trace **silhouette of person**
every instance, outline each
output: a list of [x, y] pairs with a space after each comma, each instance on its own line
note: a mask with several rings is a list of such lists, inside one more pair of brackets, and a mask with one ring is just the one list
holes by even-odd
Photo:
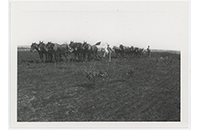
[[112, 50], [109, 46], [109, 45], [108, 43], [107, 47], [109, 58], [109, 63], [111, 60], [111, 54]]
[[150, 47], [150, 46], [148, 46], [147, 51], [148, 56], [149, 58], [151, 54]]

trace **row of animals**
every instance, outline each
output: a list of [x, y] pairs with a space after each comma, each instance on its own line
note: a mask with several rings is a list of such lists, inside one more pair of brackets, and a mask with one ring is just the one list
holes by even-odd
[[[120, 47], [114, 46], [112, 49], [109, 45], [109, 44], [101, 42], [97, 42], [95, 45], [91, 45], [88, 43], [84, 41], [83, 43], [71, 41], [70, 44], [60, 44], [49, 42], [46, 45], [43, 41], [39, 41], [39, 43], [32, 43], [30, 51], [32, 52], [32, 51], [36, 50], [38, 53], [41, 61], [44, 61], [44, 55], [46, 59], [45, 60], [50, 62], [53, 61], [53, 57], [56, 62], [62, 60], [62, 56], [66, 57], [65, 58], [65, 59], [72, 54], [74, 54], [75, 59], [79, 61], [85, 61], [93, 59], [101, 59], [107, 56], [108, 56], [109, 61], [111, 61], [111, 56], [113, 52], [115, 53], [116, 57], [123, 57], [126, 55], [134, 55], [139, 58], [145, 52], [147, 52], [147, 55], [150, 56], [150, 50], [149, 45], [147, 49], [147, 50], [142, 49], [137, 47], [132, 47], [134, 46], [129, 47], [121, 45], [118, 46]], [[102, 57], [101, 55], [100, 57], [98, 52], [102, 52]]]

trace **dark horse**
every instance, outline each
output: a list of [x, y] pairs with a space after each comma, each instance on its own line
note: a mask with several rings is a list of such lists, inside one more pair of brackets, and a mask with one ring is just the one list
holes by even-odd
[[70, 46], [66, 43], [60, 45], [61, 55], [64, 56], [65, 60], [66, 60], [71, 53], [72, 50]]
[[83, 59], [84, 60], [86, 61], [91, 59], [92, 53], [92, 46], [86, 42], [84, 41], [83, 45], [82, 43], [82, 49], [81, 47], [82, 51]]
[[48, 42], [46, 46], [46, 47], [48, 51], [48, 60], [52, 62], [53, 60], [53, 56], [56, 62], [57, 62], [61, 60], [62, 54], [61, 45], [60, 45], [56, 43]]
[[44, 60], [43, 59], [44, 54], [46, 58], [46, 62], [47, 60], [47, 56], [48, 58], [47, 54], [47, 50], [46, 45], [42, 42], [44, 41], [39, 41], [39, 44], [35, 43], [32, 43], [30, 51], [32, 52], [32, 51], [36, 50], [38, 53], [41, 61], [43, 62]]
[[101, 58], [98, 54], [98, 49], [96, 45], [92, 45], [91, 48], [91, 54], [93, 57], [93, 59], [100, 59], [98, 58], [102, 59]]
[[123, 51], [120, 47], [114, 46], [113, 49], [115, 53], [117, 58], [125, 56], [123, 54]]
[[83, 49], [82, 51], [82, 43], [78, 42], [75, 42], [71, 41], [69, 45], [72, 50], [72, 53], [74, 53], [76, 60], [81, 61], [82, 59], [82, 55], [83, 57], [82, 53]]
[[123, 57], [126, 55], [127, 56], [131, 56], [133, 53], [134, 47], [132, 45], [131, 47], [120, 45], [119, 48], [122, 53]]
[[135, 47], [134, 51], [133, 51], [136, 57], [136, 58], [140, 58], [144, 52], [144, 48], [141, 48]]

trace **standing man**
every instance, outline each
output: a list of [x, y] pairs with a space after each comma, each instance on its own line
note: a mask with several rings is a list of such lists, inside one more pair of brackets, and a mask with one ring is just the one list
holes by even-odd
[[147, 51], [148, 56], [149, 58], [151, 54], [150, 47], [150, 46], [148, 46]]
[[109, 46], [109, 45], [108, 43], [107, 47], [109, 59], [109, 62], [111, 62], [111, 58], [112, 50]]

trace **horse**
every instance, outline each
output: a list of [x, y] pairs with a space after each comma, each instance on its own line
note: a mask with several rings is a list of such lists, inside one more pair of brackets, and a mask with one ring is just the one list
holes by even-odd
[[54, 49], [54, 44], [52, 42], [48, 42], [46, 45], [48, 57], [48, 61], [52, 62], [53, 61]]
[[75, 59], [79, 61], [80, 60], [82, 59], [82, 44], [83, 43], [70, 41], [70, 44], [69, 45], [72, 50], [72, 54], [73, 52], [75, 56]]
[[72, 50], [70, 46], [66, 43], [62, 44], [60, 46], [61, 55], [64, 56], [65, 59], [70, 55]]
[[114, 46], [113, 49], [115, 53], [116, 57], [119, 57], [117, 58], [122, 57], [123, 57], [123, 52], [121, 48], [116, 46]]
[[92, 45], [91, 48], [91, 54], [93, 57], [93, 59], [100, 58], [101, 60], [101, 58], [98, 54], [98, 49], [96, 45]]
[[144, 52], [144, 48], [140, 49], [142, 48], [135, 47], [133, 51], [136, 57], [136, 58], [140, 58]]
[[39, 50], [37, 49], [39, 48], [37, 42], [36, 44], [35, 42], [31, 44], [30, 52], [33, 52], [35, 49], [38, 53]]
[[61, 60], [62, 55], [61, 54], [61, 45], [57, 44], [58, 43], [53, 43], [54, 45], [53, 49], [55, 61], [57, 62]]
[[39, 41], [38, 48], [39, 46], [39, 51], [42, 53], [41, 56], [43, 60], [43, 56], [44, 54], [46, 58], [46, 62], [48, 58], [47, 52], [48, 54], [47, 50], [48, 51], [46, 47], [46, 45], [43, 41]]
[[121, 43], [118, 50], [122, 56], [123, 58], [125, 55], [129, 57], [130, 56], [133, 54], [133, 50], [134, 50], [133, 46], [129, 47], [127, 46], [123, 46]]
[[61, 60], [61, 45], [60, 45], [56, 43], [48, 42], [46, 46], [46, 47], [48, 51], [48, 55], [49, 59], [48, 60], [52, 62], [54, 56], [55, 62], [57, 62]]
[[99, 52], [103, 52], [103, 57], [102, 55], [103, 59], [107, 54], [110, 62], [111, 60], [111, 58], [112, 50], [108, 43], [106, 42], [98, 42], [95, 44], [98, 49]]
[[101, 58], [98, 54], [98, 48], [96, 44], [94, 45], [90, 45], [89, 43], [85, 42], [84, 42], [82, 46], [82, 50], [83, 58], [85, 58], [86, 59], [87, 57], [87, 61], [88, 60], [100, 58], [101, 60]]
[[92, 50], [92, 46], [86, 42], [84, 41], [82, 45], [81, 51], [83, 56], [83, 60], [85, 61], [91, 59]]
[[39, 41], [39, 44], [35, 43], [36, 42], [32, 43], [30, 51], [32, 52], [32, 51], [36, 50], [38, 53], [41, 61], [43, 62], [43, 55], [45, 55], [46, 59], [47, 62], [47, 56], [48, 58], [47, 54], [47, 50], [46, 45], [42, 42], [44, 41]]

